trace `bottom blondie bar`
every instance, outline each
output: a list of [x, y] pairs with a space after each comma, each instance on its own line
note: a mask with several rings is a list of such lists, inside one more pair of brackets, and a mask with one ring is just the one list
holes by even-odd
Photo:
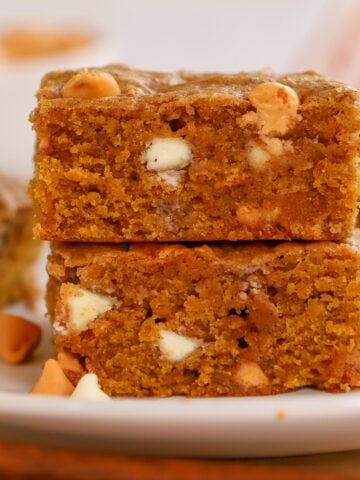
[[311, 387], [332, 391], [345, 391], [360, 385], [360, 275], [360, 254], [353, 244], [284, 242], [279, 244], [270, 243], [199, 245], [104, 245], [54, 244], [48, 262], [49, 279], [47, 298], [58, 353], [68, 359], [66, 373], [75, 384], [82, 373], [92, 372], [97, 374], [103, 390], [111, 396], [168, 396], [173, 395], [202, 396], [227, 396], [272, 394], [304, 387]]

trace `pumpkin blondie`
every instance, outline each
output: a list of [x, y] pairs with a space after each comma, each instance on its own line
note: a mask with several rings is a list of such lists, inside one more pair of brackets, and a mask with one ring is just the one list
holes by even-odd
[[37, 136], [34, 179], [32, 185], [36, 219], [36, 238], [57, 241], [104, 242], [250, 240], [284, 240], [293, 238], [311, 240], [343, 240], [349, 236], [355, 222], [357, 194], [357, 174], [360, 123], [358, 95], [355, 90], [312, 72], [276, 76], [268, 71], [233, 74], [154, 73], [135, 70], [119, 65], [112, 65], [99, 69], [53, 72], [44, 76], [38, 96], [38, 105], [31, 117]]
[[48, 261], [49, 280], [47, 294], [48, 309], [53, 327], [56, 348], [67, 375], [74, 385], [84, 373], [97, 373], [102, 389], [109, 395], [154, 396], [184, 395], [189, 396], [226, 396], [272, 394], [307, 386], [332, 391], [345, 391], [360, 385], [360, 274], [360, 254], [354, 245], [328, 242], [299, 242], [265, 243], [246, 243], [202, 245], [158, 244], [107, 245], [89, 244], [53, 244]]

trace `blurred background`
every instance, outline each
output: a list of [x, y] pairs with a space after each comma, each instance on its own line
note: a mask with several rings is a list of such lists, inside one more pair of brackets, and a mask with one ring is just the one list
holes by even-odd
[[27, 118], [35, 103], [34, 95], [39, 85], [41, 77], [47, 70], [96, 66], [118, 62], [145, 69], [164, 70], [187, 69], [232, 72], [270, 67], [277, 72], [315, 69], [358, 87], [360, 83], [360, 0], [303, 0], [299, 2], [288, 0], [169, 0], [64, 0], [57, 2], [46, 0], [1, 0], [0, 36], [0, 168], [28, 179], [32, 172], [31, 158], [34, 140]]

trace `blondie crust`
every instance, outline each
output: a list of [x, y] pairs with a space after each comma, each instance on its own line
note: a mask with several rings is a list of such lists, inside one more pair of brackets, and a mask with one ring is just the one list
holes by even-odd
[[349, 236], [355, 222], [357, 193], [357, 175], [360, 117], [357, 91], [312, 72], [279, 76], [267, 71], [229, 75], [219, 74], [157, 73], [134, 70], [120, 65], [112, 65], [99, 69], [53, 72], [44, 76], [38, 96], [38, 105], [31, 117], [37, 138], [32, 194], [35, 204], [37, 238], [56, 241], [107, 242], [249, 240], [272, 239], [342, 240]]
[[33, 276], [33, 265], [39, 250], [39, 242], [32, 240], [32, 234], [33, 222], [31, 205], [26, 190], [26, 186], [15, 179], [0, 173], [0, 270], [1, 274], [0, 279], [0, 308], [9, 303], [24, 299], [32, 304], [36, 293], [36, 289]]
[[360, 384], [360, 325], [359, 320], [360, 298], [360, 254], [354, 245], [325, 242], [254, 243], [207, 245], [166, 245], [150, 244], [116, 245], [54, 244], [48, 260], [49, 281], [47, 295], [48, 309], [52, 323], [57, 351], [66, 365], [65, 372], [75, 384], [83, 373], [97, 373], [102, 388], [108, 395], [155, 396], [183, 395], [192, 396], [226, 396], [272, 394], [308, 386], [331, 391], [345, 391]]

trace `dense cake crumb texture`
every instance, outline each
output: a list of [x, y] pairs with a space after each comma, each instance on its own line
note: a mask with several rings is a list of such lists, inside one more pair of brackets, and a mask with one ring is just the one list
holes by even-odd
[[35, 236], [54, 241], [111, 242], [247, 240], [283, 240], [296, 238], [307, 240], [343, 240], [349, 236], [355, 222], [358, 193], [357, 174], [360, 123], [358, 94], [354, 89], [311, 72], [279, 76], [267, 71], [229, 75], [180, 72], [173, 74], [137, 71], [120, 65], [112, 65], [99, 69], [55, 72], [44, 76], [38, 96], [38, 105], [31, 117], [37, 136], [34, 179], [32, 185], [36, 219]]
[[[329, 243], [285, 243], [276, 245], [259, 243], [209, 246], [158, 245], [154, 244], [125, 246], [54, 244], [48, 262], [49, 282], [47, 296], [48, 309], [53, 325], [57, 351], [67, 366], [64, 370], [75, 384], [84, 373], [97, 374], [102, 389], [109, 395], [154, 396], [184, 395], [191, 396], [224, 396], [278, 393], [308, 386], [333, 391], [345, 391], [360, 385], [359, 318], [360, 300], [359, 253], [352, 245]], [[87, 295], [89, 311], [84, 313], [81, 303], [82, 295]], [[79, 319], [88, 316], [80, 330], [74, 319], [74, 311]]]

